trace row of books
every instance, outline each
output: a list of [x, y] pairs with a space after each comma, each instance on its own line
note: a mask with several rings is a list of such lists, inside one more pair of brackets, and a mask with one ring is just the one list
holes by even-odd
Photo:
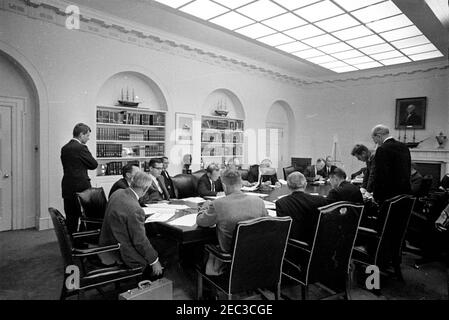
[[243, 143], [244, 139], [244, 135], [241, 133], [224, 133], [202, 132], [201, 139], [202, 142], [208, 142], [229, 143]]
[[121, 157], [122, 155], [122, 145], [120, 144], [97, 144], [97, 157], [100, 158], [117, 157]]
[[97, 140], [112, 140], [135, 141], [165, 141], [165, 132], [164, 128], [142, 129], [132, 129], [110, 128], [97, 128]]
[[164, 156], [164, 145], [162, 144], [157, 144], [159, 145], [155, 145], [145, 146], [145, 156], [147, 157], [151, 157]]
[[223, 130], [238, 130], [242, 131], [244, 130], [243, 121], [241, 120], [216, 119], [205, 119], [203, 118], [202, 124], [202, 128], [216, 129]]
[[161, 113], [138, 113], [126, 111], [115, 111], [101, 110], [97, 110], [97, 122], [102, 123], [124, 124], [139, 125], [148, 125], [165, 126], [165, 114]]
[[137, 161], [132, 161], [130, 162], [110, 162], [106, 164], [105, 163], [105, 168], [103, 173], [102, 171], [102, 175], [121, 175], [123, 166], [129, 163], [132, 163], [140, 167], [140, 163]]
[[205, 157], [210, 156], [238, 156], [243, 154], [243, 150], [242, 146], [229, 146], [225, 147], [220, 146], [216, 147], [206, 147], [202, 148], [201, 155]]

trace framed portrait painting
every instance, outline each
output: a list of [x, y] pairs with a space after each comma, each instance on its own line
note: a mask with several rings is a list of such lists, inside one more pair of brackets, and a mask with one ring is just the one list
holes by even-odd
[[427, 97], [419, 97], [415, 98], [396, 99], [396, 108], [395, 129], [425, 129], [425, 125], [427, 106]]
[[193, 144], [193, 124], [195, 116], [194, 114], [180, 113], [176, 113], [176, 124], [175, 128], [176, 132], [176, 144]]

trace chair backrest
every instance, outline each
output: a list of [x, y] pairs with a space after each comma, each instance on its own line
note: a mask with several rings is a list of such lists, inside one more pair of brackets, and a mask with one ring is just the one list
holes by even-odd
[[76, 194], [79, 202], [82, 216], [89, 218], [103, 219], [105, 214], [107, 202], [106, 196], [103, 187], [97, 188], [89, 188], [82, 192]]
[[305, 169], [312, 164], [312, 159], [310, 158], [291, 158], [291, 165], [296, 168], [299, 172], [304, 173]]
[[56, 209], [50, 207], [48, 210], [52, 220], [54, 228], [58, 241], [60, 249], [64, 264], [64, 268], [69, 265], [73, 265], [72, 250], [72, 242], [67, 229], [65, 219], [63, 215]]
[[333, 290], [340, 291], [344, 288], [346, 277], [349, 271], [349, 266], [357, 232], [363, 211], [363, 205], [358, 205], [348, 202], [337, 202], [324, 207], [319, 208], [320, 212], [316, 230], [306, 271], [306, 283], [312, 283], [319, 282]]
[[292, 221], [290, 217], [262, 217], [238, 223], [234, 234], [234, 240], [233, 257], [230, 271], [229, 292], [236, 293], [251, 290], [258, 288], [267, 288], [274, 289], [279, 283], [281, 278], [282, 264], [284, 257], [288, 238]]
[[284, 179], [287, 180], [287, 177], [292, 173], [296, 171], [298, 171], [294, 166], [291, 166], [283, 168]]
[[248, 178], [249, 170], [247, 169], [238, 169], [239, 174], [240, 173], [242, 181], [243, 180], [248, 180]]
[[402, 251], [402, 246], [406, 233], [413, 207], [416, 199], [410, 195], [399, 195], [385, 201], [380, 208], [379, 212], [380, 226], [382, 228], [378, 230], [380, 238], [376, 250], [374, 263], [380, 267], [386, 266], [395, 256], [400, 258]]
[[426, 196], [428, 195], [431, 189], [433, 182], [433, 176], [431, 175], [427, 175], [423, 177], [419, 190], [419, 193], [416, 195], [420, 197]]
[[173, 186], [174, 184], [176, 198], [181, 199], [183, 198], [194, 197], [198, 196], [197, 185], [198, 185], [198, 181], [194, 175], [192, 174], [179, 174], [173, 177], [172, 176]]

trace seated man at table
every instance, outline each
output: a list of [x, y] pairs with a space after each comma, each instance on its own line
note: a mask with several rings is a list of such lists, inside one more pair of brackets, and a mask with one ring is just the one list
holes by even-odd
[[213, 196], [219, 196], [224, 195], [222, 183], [220, 177], [220, 171], [219, 167], [215, 164], [210, 164], [206, 169], [206, 173], [199, 179], [198, 184], [198, 193], [200, 197]]
[[324, 173], [323, 178], [325, 178], [329, 179], [330, 177], [331, 172], [332, 172], [337, 168], [334, 164], [333, 166], [333, 159], [331, 156], [327, 156], [325, 162], [325, 167], [322, 169], [323, 175]]
[[335, 168], [330, 174], [330, 183], [332, 187], [328, 194], [327, 199], [330, 203], [342, 201], [347, 201], [355, 203], [363, 203], [363, 199], [362, 194], [359, 188], [346, 180], [346, 173], [340, 168]]
[[304, 172], [304, 176], [305, 176], [308, 182], [323, 181], [325, 180], [325, 175], [324, 168], [326, 163], [324, 159], [321, 158], [317, 159], [317, 160], [315, 165], [312, 165], [306, 168]]
[[109, 265], [117, 263], [122, 263], [131, 268], [141, 267], [144, 268], [144, 278], [153, 279], [161, 276], [163, 269], [159, 260], [157, 251], [155, 250], [147, 237], [144, 226], [145, 220], [145, 214], [138, 201], [146, 192], [153, 182], [150, 176], [142, 172], [138, 172], [134, 177], [130, 187], [126, 189], [121, 189], [114, 192], [108, 202], [99, 240], [100, 247], [120, 243], [120, 252], [115, 251], [102, 254], [100, 256], [104, 264]]
[[132, 180], [136, 173], [140, 171], [140, 169], [137, 165], [133, 164], [126, 164], [122, 169], [122, 174], [123, 178], [122, 178], [116, 182], [114, 184], [111, 188], [108, 198], [110, 198], [112, 194], [116, 191], [120, 189], [127, 189], [130, 185]]
[[[219, 246], [222, 251], [229, 253], [232, 251], [232, 242], [235, 228], [238, 222], [248, 220], [255, 218], [267, 216], [268, 214], [263, 200], [258, 197], [246, 195], [240, 190], [242, 186], [241, 175], [237, 170], [227, 169], [222, 174], [222, 179], [226, 196], [222, 198], [217, 199], [212, 202], [208, 201], [204, 204], [202, 210], [197, 217], [197, 225], [203, 227], [209, 227], [216, 224], [216, 228]], [[223, 273], [225, 266], [211, 256], [206, 266], [206, 273], [212, 275], [217, 275]]]
[[328, 204], [326, 198], [316, 195], [312, 195], [305, 192], [307, 185], [306, 177], [301, 172], [292, 172], [287, 178], [287, 185], [291, 193], [291, 194], [276, 201], [276, 208], [277, 216], [288, 216], [292, 217], [292, 225], [290, 233], [291, 238], [311, 244], [313, 239], [318, 220], [319, 213], [318, 208]]
[[277, 177], [276, 170], [272, 166], [272, 162], [268, 159], [264, 159], [260, 165], [254, 165], [250, 166], [248, 174], [248, 182], [253, 186], [259, 185], [262, 187], [266, 186], [273, 185], [277, 187], [282, 187]]
[[168, 190], [167, 190], [161, 173], [163, 169], [163, 164], [161, 159], [151, 159], [149, 163], [149, 175], [151, 179], [152, 183], [151, 182], [150, 187], [144, 196], [140, 200], [141, 206], [147, 203], [156, 202], [164, 200], [170, 200], [170, 196]]

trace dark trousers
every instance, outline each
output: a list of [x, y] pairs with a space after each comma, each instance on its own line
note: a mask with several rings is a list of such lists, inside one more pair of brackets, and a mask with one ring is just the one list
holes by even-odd
[[70, 198], [64, 198], [64, 209], [66, 217], [66, 224], [69, 234], [72, 234], [78, 231], [78, 228], [79, 218], [81, 215], [81, 213], [78, 201], [77, 201], [76, 197], [72, 197]]

